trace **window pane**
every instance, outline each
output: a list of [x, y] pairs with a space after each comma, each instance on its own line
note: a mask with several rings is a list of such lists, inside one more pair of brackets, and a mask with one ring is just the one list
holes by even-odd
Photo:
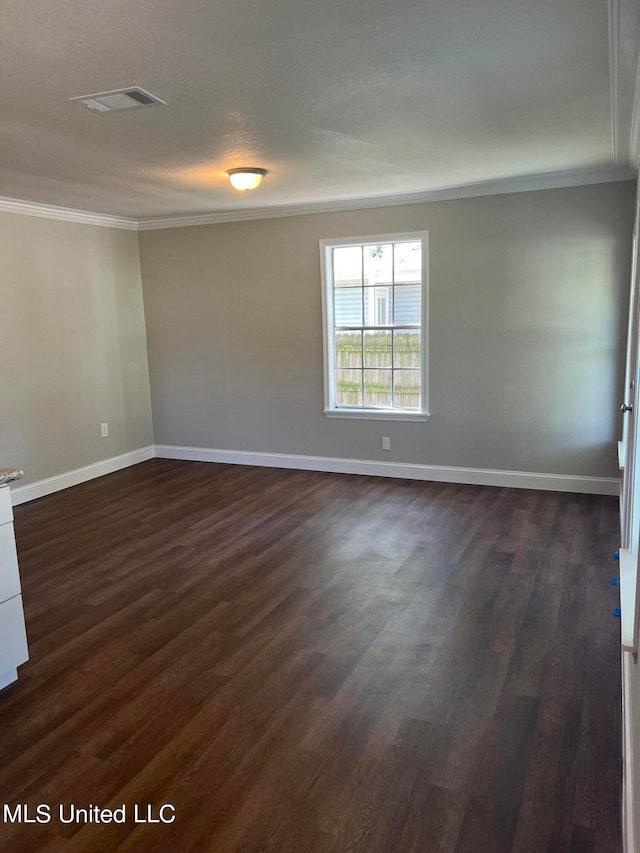
[[336, 406], [362, 406], [362, 371], [355, 369], [336, 369]]
[[355, 246], [353, 247], [342, 247], [333, 249], [333, 275], [335, 287], [361, 286], [362, 282], [362, 250], [361, 246]]
[[413, 408], [420, 408], [421, 404], [421, 370], [394, 370], [393, 374], [394, 384], [394, 388], [393, 405], [396, 407]]
[[377, 286], [379, 287], [366, 287], [364, 290], [364, 303], [365, 325], [386, 325], [391, 324], [393, 308], [392, 303], [392, 299], [393, 287]]
[[421, 325], [421, 300], [421, 285], [408, 285], [394, 288], [394, 323], [397, 325]]
[[394, 334], [393, 359], [393, 366], [396, 368], [421, 368], [421, 332], [418, 330], [396, 330]]
[[362, 288], [342, 288], [334, 290], [334, 302], [335, 326], [362, 325]]
[[399, 243], [395, 244], [394, 249], [394, 279], [395, 283], [420, 283], [422, 280], [422, 253], [420, 240], [415, 242]]
[[364, 369], [364, 376], [365, 400], [365, 406], [380, 407], [391, 407], [392, 403], [392, 371], [388, 370]]
[[393, 249], [391, 244], [382, 244], [373, 246], [365, 246], [363, 251], [364, 255], [364, 284], [371, 286], [381, 284], [391, 284], [393, 280], [392, 276], [393, 254]]
[[335, 366], [339, 368], [358, 368], [362, 367], [362, 332], [336, 332], [335, 337]]
[[333, 363], [329, 384], [329, 396], [337, 409], [420, 412], [422, 404], [423, 332], [423, 240], [389, 236], [378, 243], [364, 242], [357, 245], [335, 245], [329, 247], [327, 256], [328, 294], [326, 305], [331, 306], [332, 316], [325, 317], [328, 334], [327, 346], [333, 347], [330, 359]]
[[391, 356], [392, 348], [392, 340], [390, 331], [364, 331], [364, 367], [392, 367], [392, 362]]

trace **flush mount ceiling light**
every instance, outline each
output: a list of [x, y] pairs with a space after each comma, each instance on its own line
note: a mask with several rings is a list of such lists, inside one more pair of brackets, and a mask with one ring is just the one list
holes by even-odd
[[240, 191], [250, 190], [258, 187], [266, 174], [266, 170], [261, 168], [247, 167], [229, 169], [227, 173], [233, 187]]

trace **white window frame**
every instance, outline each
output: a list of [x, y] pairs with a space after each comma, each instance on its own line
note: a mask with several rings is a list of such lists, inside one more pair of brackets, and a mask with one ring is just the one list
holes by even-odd
[[[320, 251], [322, 296], [324, 391], [324, 414], [329, 418], [341, 418], [396, 421], [427, 421], [430, 416], [428, 402], [428, 232], [422, 231], [346, 238], [320, 239]], [[335, 366], [333, 341], [334, 325], [332, 250], [339, 247], [377, 245], [384, 243], [411, 241], [420, 240], [422, 245], [422, 277], [421, 352], [422, 408], [418, 410], [337, 407], [335, 401]]]

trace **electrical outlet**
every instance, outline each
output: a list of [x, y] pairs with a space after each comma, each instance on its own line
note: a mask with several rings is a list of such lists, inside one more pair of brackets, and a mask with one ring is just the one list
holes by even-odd
[[390, 437], [382, 437], [382, 450], [386, 451], [390, 451]]
[[109, 430], [108, 423], [101, 423], [101, 437], [108, 437], [109, 433]]

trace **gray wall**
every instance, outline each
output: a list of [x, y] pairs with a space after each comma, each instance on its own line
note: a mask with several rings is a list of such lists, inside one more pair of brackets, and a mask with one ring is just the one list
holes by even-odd
[[[164, 444], [593, 476], [616, 476], [617, 406], [621, 389], [635, 183], [620, 183], [375, 209], [142, 232], [140, 246], [156, 443]], [[323, 415], [323, 395], [319, 239], [424, 230], [430, 231], [430, 421], [424, 423], [330, 420]], [[383, 434], [392, 437], [391, 453], [380, 451]]]
[[[0, 465], [24, 467], [26, 483], [52, 476], [153, 443], [147, 359], [137, 233], [0, 212], [1, 312], [2, 332], [0, 336]], [[110, 437], [100, 438], [100, 422], [109, 422]]]

